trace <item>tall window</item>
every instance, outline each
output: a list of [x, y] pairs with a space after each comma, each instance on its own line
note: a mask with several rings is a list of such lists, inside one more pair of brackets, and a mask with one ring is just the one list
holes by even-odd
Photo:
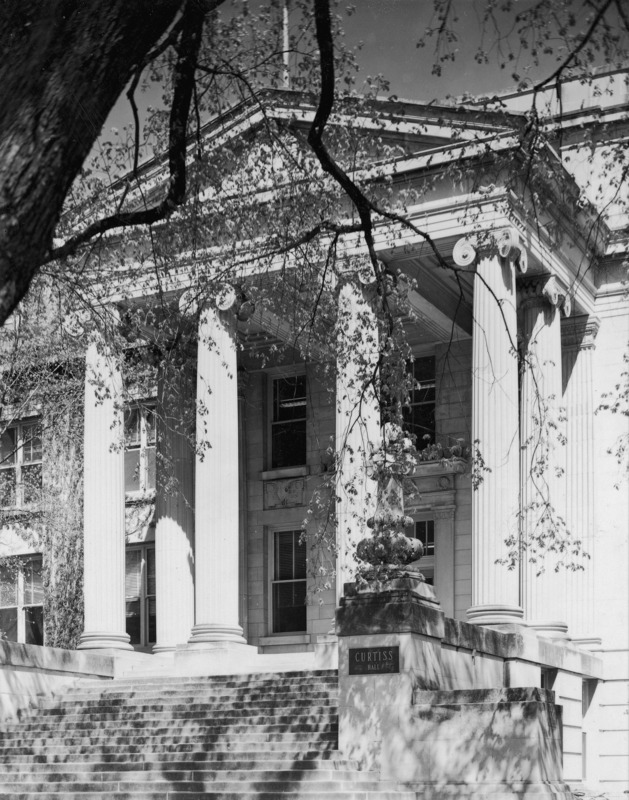
[[42, 568], [42, 557], [38, 556], [26, 556], [19, 559], [8, 559], [0, 563], [0, 637], [8, 641], [39, 645], [43, 645], [44, 635]]
[[42, 452], [41, 425], [38, 419], [18, 423], [4, 430], [0, 437], [0, 505], [4, 507], [26, 507], [38, 501], [41, 492], [42, 480]]
[[274, 532], [273, 551], [274, 562], [272, 586], [273, 633], [301, 632], [307, 628], [306, 614], [306, 544], [301, 542], [301, 530]]
[[278, 468], [305, 465], [306, 461], [307, 446], [306, 433], [306, 376], [301, 374], [296, 376], [277, 378], [273, 380], [272, 391], [271, 450], [271, 468]]
[[142, 492], [155, 488], [156, 462], [156, 447], [155, 414], [153, 406], [143, 406], [137, 405], [125, 410], [124, 418], [125, 440], [125, 492]]
[[416, 436], [416, 448], [421, 449], [429, 443], [434, 443], [435, 437], [435, 406], [436, 398], [435, 359], [433, 355], [429, 357], [415, 358], [411, 366], [414, 385], [409, 395], [409, 403], [403, 407], [403, 419], [406, 430]]
[[128, 548], [126, 553], [125, 587], [126, 603], [126, 632], [130, 636], [131, 645], [147, 646], [156, 642], [156, 595], [155, 550], [154, 545]]

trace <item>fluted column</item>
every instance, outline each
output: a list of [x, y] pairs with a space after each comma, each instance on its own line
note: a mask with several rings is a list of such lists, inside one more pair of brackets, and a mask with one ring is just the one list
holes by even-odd
[[192, 423], [186, 416], [185, 404], [193, 387], [193, 376], [187, 374], [185, 363], [168, 365], [167, 371], [161, 370], [158, 381], [157, 434], [157, 503], [156, 544], [156, 595], [157, 641], [153, 652], [175, 651], [176, 645], [186, 642], [194, 622], [194, 450], [191, 443]]
[[380, 442], [380, 414], [378, 398], [370, 382], [374, 376], [374, 369], [378, 359], [378, 325], [376, 316], [365, 296], [365, 291], [355, 278], [348, 277], [341, 286], [338, 301], [336, 411], [337, 501], [336, 509], [337, 523], [337, 598], [342, 595], [344, 583], [353, 581], [356, 567], [354, 556], [357, 543], [370, 532], [365, 522], [375, 513], [377, 483], [368, 477], [368, 470], [372, 449]]
[[227, 314], [222, 314], [213, 307], [205, 307], [201, 313], [199, 325], [197, 367], [197, 407], [195, 485], [195, 582], [196, 620], [189, 643], [195, 646], [210, 642], [245, 642], [239, 621], [239, 525], [237, 369], [235, 332]]
[[247, 384], [247, 373], [243, 370], [238, 371], [238, 415], [239, 437], [238, 441], [239, 461], [239, 608], [239, 623], [246, 635], [248, 627], [248, 562], [247, 511], [247, 487], [246, 422], [245, 399]]
[[525, 343], [521, 393], [521, 500], [525, 618], [527, 623], [542, 635], [554, 638], [567, 638], [567, 600], [565, 570], [555, 571], [561, 558], [554, 548], [552, 542], [564, 538], [565, 478], [557, 473], [565, 467], [565, 451], [561, 440], [566, 433], [561, 421], [562, 371], [560, 315], [559, 307], [561, 296], [554, 277], [542, 277], [525, 284], [522, 289], [523, 332]]
[[84, 437], [84, 630], [77, 649], [132, 649], [125, 627], [125, 509], [122, 380], [120, 362], [100, 339], [89, 344], [86, 354]]
[[583, 550], [591, 558], [583, 560], [583, 569], [566, 573], [567, 595], [567, 620], [572, 640], [585, 646], [600, 644], [601, 639], [595, 635], [594, 573], [596, 560], [595, 519], [595, 495], [593, 465], [594, 430], [593, 357], [599, 322], [596, 318], [579, 317], [572, 320], [565, 320], [562, 327], [564, 403], [567, 417], [566, 448], [566, 503], [565, 516], [567, 528], [573, 539], [581, 541]]
[[497, 562], [505, 559], [517, 543], [518, 527], [519, 475], [518, 452], [519, 442], [518, 395], [517, 327], [515, 273], [516, 264], [522, 266], [525, 257], [517, 242], [516, 234], [507, 229], [501, 241], [504, 246], [491, 248], [474, 256], [464, 253], [462, 243], [455, 252], [455, 262], [469, 265], [476, 259], [473, 306], [474, 322], [472, 365], [472, 431], [476, 485], [472, 495], [472, 606], [467, 613], [469, 621], [481, 625], [496, 625], [517, 622], [522, 618], [519, 571]]

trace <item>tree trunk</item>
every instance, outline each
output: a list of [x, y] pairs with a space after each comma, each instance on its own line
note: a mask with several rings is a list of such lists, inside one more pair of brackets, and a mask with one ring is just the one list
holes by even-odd
[[5, 320], [28, 289], [29, 283], [51, 248], [53, 236], [67, 192], [95, 142], [108, 115], [137, 66], [172, 23], [185, 0], [45, 0], [1, 0], [0, 13], [0, 325]]

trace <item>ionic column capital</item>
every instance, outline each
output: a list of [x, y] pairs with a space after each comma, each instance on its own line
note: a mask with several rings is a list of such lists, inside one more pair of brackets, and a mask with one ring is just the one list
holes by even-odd
[[518, 286], [518, 297], [520, 308], [535, 306], [549, 305], [554, 308], [560, 308], [566, 317], [570, 316], [572, 309], [572, 298], [567, 288], [553, 275], [544, 274], [528, 277], [520, 282]]
[[562, 340], [562, 346], [566, 349], [582, 350], [595, 349], [596, 338], [600, 327], [600, 319], [592, 316], [579, 316], [568, 320], [564, 320], [561, 330]]
[[513, 263], [520, 273], [525, 274], [528, 268], [528, 256], [526, 250], [520, 240], [520, 233], [514, 226], [509, 226], [490, 233], [483, 237], [473, 235], [459, 239], [454, 246], [452, 257], [456, 265], [465, 268], [471, 268], [475, 263], [478, 257], [484, 255], [496, 255]]

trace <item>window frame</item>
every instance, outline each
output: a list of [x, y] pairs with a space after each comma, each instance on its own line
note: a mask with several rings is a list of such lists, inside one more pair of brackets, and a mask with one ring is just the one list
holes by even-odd
[[[125, 465], [124, 469], [125, 495], [132, 498], [142, 497], [155, 492], [156, 484], [157, 436], [156, 401], [151, 400], [135, 402], [125, 405], [123, 426], [124, 440]], [[127, 489], [127, 454], [137, 450], [138, 454], [139, 469], [137, 482], [139, 488]], [[139, 413], [139, 440], [137, 446], [129, 444], [127, 436], [127, 415], [135, 411]], [[149, 413], [153, 415], [153, 438], [152, 443], [149, 437], [149, 430], [148, 417]], [[153, 467], [154, 471], [152, 485], [150, 478], [151, 467], [149, 453], [152, 448], [155, 454], [153, 461]]]
[[276, 616], [274, 600], [274, 585], [281, 583], [304, 583], [307, 601], [308, 578], [307, 571], [307, 547], [305, 543], [306, 566], [304, 578], [294, 578], [281, 580], [275, 578], [275, 544], [277, 535], [284, 533], [302, 534], [302, 530], [294, 525], [276, 526], [268, 531], [268, 579], [267, 583], [268, 589], [268, 636], [278, 637], [302, 635], [307, 633], [308, 625], [307, 602], [304, 603], [304, 627], [298, 630], [282, 631], [276, 631]]
[[426, 554], [421, 557], [420, 566], [420, 571], [431, 585], [434, 585], [436, 574], [435, 570], [438, 544], [437, 539], [437, 528], [434, 514], [432, 510], [416, 511], [411, 513], [413, 524], [412, 538], [419, 538], [416, 534], [417, 529], [416, 524], [419, 522], [433, 522], [433, 540], [434, 544], [432, 554]]
[[[155, 616], [155, 641], [151, 641], [149, 635], [150, 631], [149, 616], [151, 599], [156, 605], [156, 595], [157, 585], [154, 593], [148, 593], [148, 551], [151, 550], [153, 554], [153, 560], [155, 560], [155, 542], [145, 542], [126, 546], [125, 551], [125, 621], [127, 617], [127, 604], [133, 602], [140, 602], [140, 642], [131, 645], [136, 649], [150, 649], [157, 643], [157, 612]], [[132, 551], [141, 553], [140, 571], [140, 593], [136, 595], [127, 595], [126, 590], [127, 564], [127, 554]]]
[[[308, 376], [304, 365], [292, 369], [276, 368], [267, 372], [267, 438], [268, 442], [267, 451], [267, 462], [269, 470], [288, 470], [306, 466], [308, 457]], [[274, 427], [283, 424], [292, 423], [303, 422], [305, 430], [305, 441], [302, 461], [275, 467], [274, 440]], [[295, 379], [303, 377], [305, 386], [304, 403], [303, 402], [304, 416], [293, 420], [276, 420], [275, 385], [277, 381]]]
[[[16, 437], [13, 452], [14, 462], [7, 464], [0, 460], [0, 473], [14, 472], [14, 492], [13, 503], [3, 504], [2, 492], [0, 490], [0, 508], [9, 509], [30, 509], [38, 506], [38, 500], [27, 500], [25, 493], [25, 483], [22, 471], [26, 468], [39, 466], [39, 483], [38, 490], [41, 494], [43, 477], [43, 441], [41, 424], [41, 416], [31, 416], [8, 424], [3, 430], [2, 435], [10, 431], [16, 431]], [[25, 446], [39, 438], [39, 459], [25, 460]], [[39, 436], [25, 437], [25, 430], [39, 426]]]
[[[41, 602], [37, 603], [31, 602], [27, 603], [26, 566], [28, 565], [32, 571], [33, 564], [38, 563], [40, 576], [43, 568], [43, 558], [41, 553], [30, 553], [0, 560], [0, 566], [3, 566], [3, 561], [10, 560], [15, 563], [15, 593], [16, 605], [2, 605], [2, 595], [0, 591], [0, 610], [16, 608], [16, 643], [24, 644], [45, 645], [45, 623], [44, 612], [43, 579], [41, 583]], [[27, 630], [26, 612], [31, 609], [41, 609], [41, 643], [35, 642], [27, 642], [26, 634]]]
[[[437, 397], [437, 361], [434, 353], [427, 352], [414, 354], [408, 363], [408, 372], [413, 380], [413, 386], [409, 393], [409, 402], [403, 404], [402, 411], [404, 429], [410, 433], [415, 433], [416, 439], [415, 445], [418, 450], [422, 450], [428, 445], [436, 443], [437, 436], [436, 423]], [[431, 381], [427, 381], [430, 385], [422, 388], [432, 389], [434, 393], [433, 399], [429, 401], [413, 401], [414, 392], [419, 392], [422, 390], [421, 383], [415, 376], [415, 367], [419, 362], [432, 360], [433, 364], [433, 376]], [[406, 415], [411, 416], [414, 408], [424, 407], [432, 406], [432, 417], [433, 425], [430, 433], [419, 435], [410, 426], [410, 419], [405, 418]], [[416, 379], [420, 384], [420, 388], [415, 387]], [[429, 441], [423, 438], [424, 435], [430, 435]]]

